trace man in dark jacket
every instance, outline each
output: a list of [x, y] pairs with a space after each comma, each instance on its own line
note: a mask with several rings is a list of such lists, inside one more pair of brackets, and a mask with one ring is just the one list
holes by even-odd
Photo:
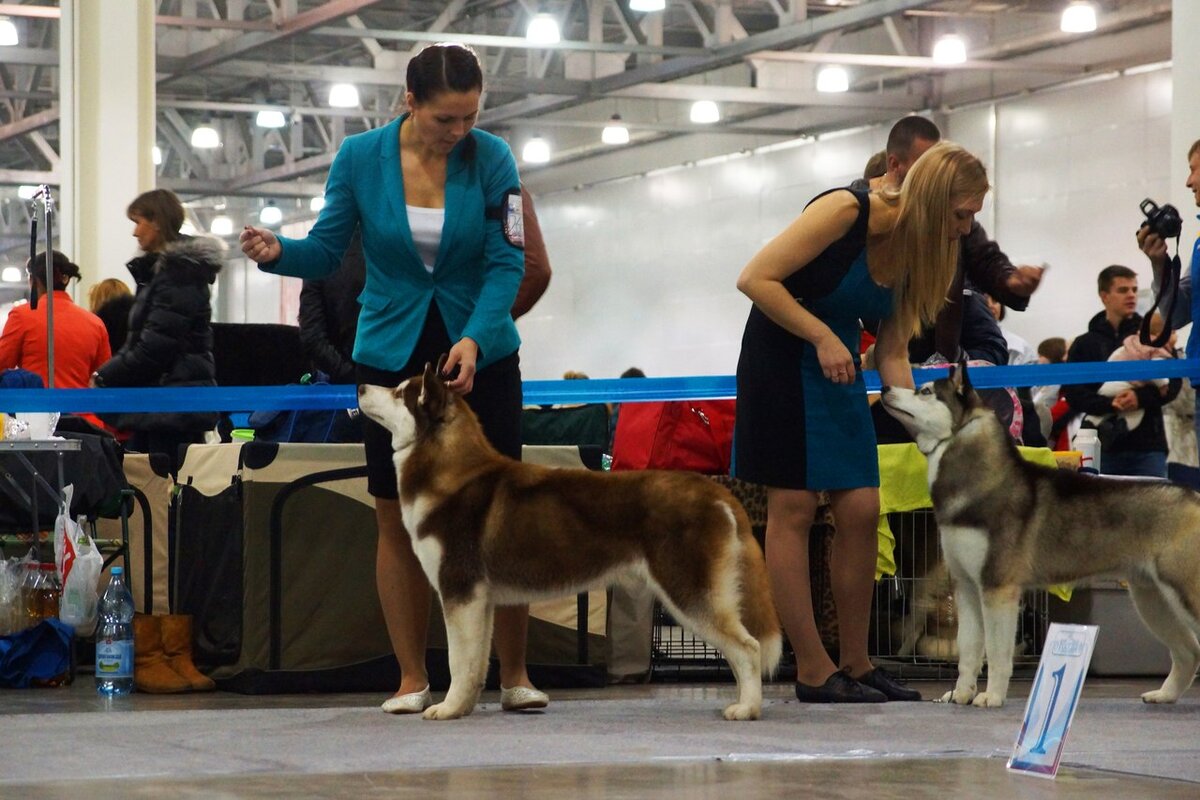
[[[948, 300], [932, 328], [928, 328], [910, 342], [909, 355], [912, 363], [924, 363], [936, 354], [941, 356], [938, 361], [957, 361], [965, 351], [961, 345], [964, 310], [964, 288], [972, 288], [991, 295], [1010, 308], [1021, 312], [1028, 306], [1029, 298], [1039, 285], [1044, 268], [1030, 265], [1014, 266], [978, 222], [974, 222], [969, 233], [962, 238], [959, 261], [954, 280], [947, 294]], [[851, 188], [890, 189], [898, 192], [911, 166], [922, 154], [940, 140], [942, 134], [936, 124], [924, 117], [913, 115], [899, 120], [890, 131], [886, 147], [886, 172], [880, 177], [852, 182]]]
[[314, 369], [324, 373], [332, 384], [355, 384], [355, 368], [352, 356], [359, 313], [358, 297], [364, 288], [366, 271], [360, 232], [356, 230], [343, 256], [340, 269], [327, 279], [305, 280], [301, 291], [298, 320], [300, 341], [305, 354]]
[[[1167, 445], [1161, 407], [1174, 399], [1181, 387], [1181, 379], [1173, 378], [1162, 389], [1151, 383], [1128, 389], [1111, 398], [1100, 395], [1100, 383], [1067, 385], [1062, 389], [1072, 414], [1107, 414], [1143, 408], [1145, 417], [1135, 429], [1105, 439], [1101, 454], [1101, 470], [1104, 474], [1167, 477]], [[1076, 337], [1068, 353], [1067, 362], [1087, 362], [1104, 361], [1131, 336], [1137, 336], [1141, 320], [1136, 308], [1138, 286], [1136, 272], [1124, 266], [1112, 265], [1101, 271], [1098, 278], [1099, 297], [1105, 309], [1090, 320], [1088, 332]]]

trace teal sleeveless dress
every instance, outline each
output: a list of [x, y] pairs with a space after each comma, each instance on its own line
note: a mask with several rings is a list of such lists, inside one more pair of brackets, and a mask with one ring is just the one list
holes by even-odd
[[893, 314], [893, 291], [874, 282], [868, 269], [866, 243], [870, 207], [867, 192], [854, 192], [861, 206], [857, 221], [845, 236], [783, 282], [804, 307], [828, 325], [852, 354], [858, 373], [853, 384], [836, 384], [824, 377], [813, 345], [776, 325], [756, 307], [752, 309], [744, 331], [737, 373], [737, 411], [732, 472], [735, 477], [776, 488], [832, 490], [879, 486], [879, 474], [876, 441], [858, 354], [861, 319], [881, 320]]

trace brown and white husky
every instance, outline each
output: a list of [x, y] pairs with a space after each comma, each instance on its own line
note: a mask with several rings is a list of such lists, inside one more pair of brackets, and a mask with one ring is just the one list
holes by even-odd
[[722, 652], [738, 682], [738, 701], [723, 709], [726, 720], [749, 720], [761, 716], [762, 677], [774, 673], [781, 655], [781, 631], [770, 593], [762, 550], [752, 536], [745, 511], [727, 490], [699, 474], [659, 471], [610, 473], [556, 469], [521, 463], [500, 455], [489, 445], [471, 408], [445, 386], [439, 370], [427, 364], [423, 374], [394, 387], [358, 386], [360, 409], [392, 433], [403, 522], [425, 574], [440, 597], [447, 629], [451, 685], [444, 701], [425, 710], [426, 719], [451, 719], [472, 713], [486, 676], [494, 607], [559, 597], [624, 580], [644, 580], [676, 619]]

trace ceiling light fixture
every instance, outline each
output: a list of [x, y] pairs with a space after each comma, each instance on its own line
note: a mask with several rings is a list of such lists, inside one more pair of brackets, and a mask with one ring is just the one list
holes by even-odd
[[720, 112], [716, 102], [709, 100], [700, 100], [694, 102], [690, 110], [690, 122], [698, 124], [711, 124], [720, 121]]
[[210, 224], [210, 231], [213, 235], [220, 236], [230, 236], [233, 232], [233, 220], [229, 217], [225, 215], [218, 215], [213, 218]]
[[309, 204], [310, 210], [311, 211], [318, 214], [324, 207], [325, 203], [325, 199], [323, 195], [312, 197]]
[[269, 226], [278, 225], [282, 220], [282, 210], [271, 201], [260, 210], [259, 219], [262, 224]]
[[826, 66], [817, 73], [816, 87], [818, 92], [827, 93], [841, 93], [849, 90], [849, 77], [846, 69], [840, 66]]
[[665, 9], [666, 5], [666, 0], [630, 0], [629, 5], [630, 10], [645, 13], [661, 11]]
[[32, 200], [39, 190], [39, 186], [33, 185], [19, 185], [17, 191], [18, 198], [24, 200]]
[[966, 42], [958, 34], [947, 34], [939, 38], [935, 43], [932, 55], [933, 60], [940, 64], [961, 64], [967, 60]]
[[549, 143], [539, 135], [535, 135], [534, 137], [527, 141], [523, 148], [522, 154], [522, 158], [526, 163], [537, 164], [547, 163], [550, 159], [551, 155]]
[[255, 122], [258, 127], [272, 129], [284, 128], [286, 122], [284, 115], [281, 111], [275, 110], [262, 110], [257, 113]]
[[15, 46], [19, 44], [19, 35], [15, 24], [8, 17], [0, 17], [0, 46]]
[[219, 147], [221, 144], [218, 132], [211, 125], [205, 124], [194, 129], [191, 135], [190, 142], [194, 148], [203, 149], [211, 149]]
[[328, 103], [331, 107], [338, 108], [356, 108], [360, 103], [358, 90], [353, 84], [343, 83], [331, 85], [328, 97]]
[[612, 114], [609, 124], [602, 129], [601, 139], [602, 143], [610, 145], [620, 145], [627, 144], [630, 139], [629, 129], [623, 124], [620, 114]]
[[163, 157], [161, 148], [158, 146], [154, 146], [152, 149], [152, 161], [155, 166], [161, 165]]
[[1092, 3], [1085, 0], [1073, 0], [1062, 12], [1060, 27], [1061, 31], [1069, 33], [1086, 33], [1095, 31], [1097, 27], [1096, 9]]
[[530, 43], [542, 45], [555, 44], [561, 41], [561, 35], [558, 22], [551, 14], [540, 13], [533, 16], [526, 29], [526, 38]]
[[13, 266], [7, 266], [0, 273], [0, 281], [11, 283], [17, 283], [22, 282], [24, 275], [20, 267]]

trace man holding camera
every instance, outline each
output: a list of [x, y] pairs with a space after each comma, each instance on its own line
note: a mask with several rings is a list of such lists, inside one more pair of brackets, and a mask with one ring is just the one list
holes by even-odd
[[[1137, 237], [1140, 248], [1150, 261], [1153, 273], [1153, 288], [1157, 296], [1163, 284], [1170, 260], [1167, 240], [1173, 232], [1176, 237], [1180, 234], [1175, 230], [1161, 230], [1162, 226], [1152, 217], [1138, 230]], [[1171, 328], [1177, 328], [1192, 322], [1200, 322], [1200, 294], [1192, 292], [1194, 272], [1200, 264], [1200, 238], [1196, 239], [1193, 248], [1190, 267], [1186, 274], [1181, 274], [1178, 285], [1175, 289], [1176, 297], [1173, 313], [1168, 322]], [[1196, 140], [1187, 152], [1189, 173], [1186, 183], [1187, 188], [1192, 191], [1195, 204], [1200, 208], [1200, 140]], [[1200, 324], [1193, 324], [1186, 346], [1187, 358], [1200, 358]], [[1170, 283], [1168, 279], [1166, 290], [1160, 300], [1160, 307], [1164, 309], [1171, 307]], [[1198, 439], [1200, 437], [1200, 413], [1196, 418]], [[1196, 402], [1200, 412], [1200, 392], [1198, 392]], [[1164, 205], [1159, 211], [1170, 208]]]
[[[1134, 430], [1099, 426], [1102, 448], [1100, 465], [1104, 474], [1166, 478], [1168, 449], [1161, 407], [1175, 398], [1181, 387], [1181, 379], [1175, 378], [1162, 388], [1151, 382], [1127, 389], [1112, 397], [1101, 394], [1101, 383], [1064, 385], [1063, 393], [1072, 413], [1088, 415], [1105, 415], [1143, 409], [1143, 418]], [[1105, 361], [1130, 338], [1136, 339], [1141, 323], [1141, 316], [1137, 314], [1137, 274], [1123, 265], [1112, 265], [1099, 272], [1097, 283], [1103, 310], [1091, 319], [1087, 332], [1075, 338], [1068, 352], [1067, 362], [1086, 362]]]

